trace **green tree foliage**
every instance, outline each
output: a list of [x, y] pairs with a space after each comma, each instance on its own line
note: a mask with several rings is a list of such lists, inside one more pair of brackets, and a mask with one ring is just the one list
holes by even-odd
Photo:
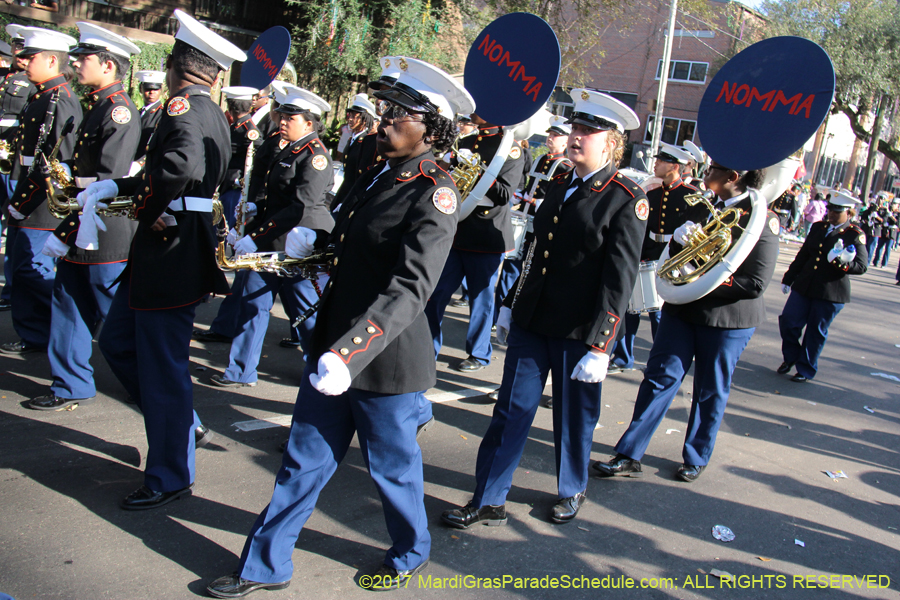
[[[854, 132], [860, 140], [867, 142], [871, 139], [869, 114], [876, 108], [883, 94], [894, 100], [900, 91], [900, 5], [894, 0], [768, 0], [759, 8], [769, 19], [768, 36], [794, 35], [810, 39], [823, 47], [831, 57], [836, 71], [836, 94], [832, 111], [844, 113], [849, 119]], [[900, 166], [900, 151], [896, 147], [898, 117], [894, 102], [890, 102], [891, 114], [886, 115], [892, 122], [891, 133], [880, 141], [878, 150]]]

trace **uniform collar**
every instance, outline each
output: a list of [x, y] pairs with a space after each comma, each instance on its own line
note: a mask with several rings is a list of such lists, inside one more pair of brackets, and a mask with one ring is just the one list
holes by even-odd
[[484, 127], [479, 127], [478, 132], [479, 137], [485, 137], [497, 135], [501, 133], [501, 126], [486, 126]]
[[252, 113], [249, 113], [240, 118], [234, 123], [235, 127], [237, 127], [243, 125], [252, 119], [253, 117]]
[[667, 186], [664, 182], [662, 186], [662, 187], [665, 191], [669, 191], [674, 189], [678, 187], [684, 183], [682, 179], [679, 176], [679, 178], [675, 180], [672, 184]]
[[94, 103], [105, 100], [113, 95], [123, 91], [123, 86], [121, 81], [116, 81], [106, 86], [94, 91], [90, 95], [90, 101]]
[[208, 97], [210, 96], [210, 87], [202, 84], [195, 84], [184, 87], [170, 97], [170, 100], [175, 97], [188, 97], [192, 95], [204, 95]]
[[66, 79], [64, 75], [58, 75], [35, 85], [38, 92], [42, 92], [49, 91], [56, 88], [66, 84]]

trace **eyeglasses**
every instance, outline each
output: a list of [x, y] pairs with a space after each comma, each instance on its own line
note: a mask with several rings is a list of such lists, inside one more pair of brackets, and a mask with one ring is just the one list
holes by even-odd
[[404, 107], [396, 104], [390, 104], [384, 112], [381, 119], [387, 119], [394, 122], [413, 121], [421, 121], [424, 119], [416, 119], [415, 116], [422, 115], [425, 113], [417, 113], [411, 112]]

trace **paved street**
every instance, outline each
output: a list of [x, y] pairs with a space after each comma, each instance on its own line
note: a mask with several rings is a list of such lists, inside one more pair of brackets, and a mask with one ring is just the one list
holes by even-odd
[[[404, 590], [390, 592], [397, 598], [639, 598], [817, 598], [897, 598], [900, 590], [900, 287], [894, 285], [897, 252], [888, 267], [853, 278], [853, 300], [835, 320], [815, 381], [801, 385], [773, 372], [781, 361], [777, 319], [785, 300], [777, 284], [798, 247], [783, 245], [776, 280], [767, 290], [768, 322], [757, 331], [737, 368], [727, 413], [710, 466], [693, 485], [675, 481], [691, 392], [690, 375], [644, 458], [644, 479], [590, 480], [587, 503], [575, 522], [560, 526], [549, 523], [546, 516], [556, 497], [551, 411], [540, 408], [507, 504], [511, 516], [506, 527], [453, 531], [440, 525], [440, 512], [470, 499], [476, 451], [493, 409], [485, 394], [499, 384], [504, 352], [496, 347], [493, 365], [472, 377], [449, 368], [463, 358], [465, 316], [458, 308], [448, 311], [438, 387], [429, 392], [438, 423], [420, 440], [425, 462], [425, 498], [433, 544], [430, 568]], [[95, 348], [94, 364], [100, 393], [95, 402], [70, 412], [44, 413], [23, 408], [27, 398], [47, 393], [50, 373], [46, 355], [0, 358], [0, 591], [19, 599], [176, 599], [203, 596], [207, 581], [233, 571], [248, 529], [269, 498], [302, 369], [301, 352], [277, 347], [288, 326], [279, 305], [268, 332], [258, 387], [235, 391], [211, 387], [206, 382], [227, 364], [228, 345], [192, 343], [195, 408], [217, 437], [197, 454], [197, 478], [193, 496], [153, 511], [130, 513], [117, 508], [120, 499], [141, 485], [146, 444], [142, 420]], [[257, 592], [251, 598], [349, 600], [373, 596], [353, 581], [380, 564], [389, 541], [377, 494], [355, 443], [298, 540], [291, 587], [282, 592]], [[641, 372], [611, 375], [603, 385], [604, 406], [594, 440], [594, 459], [606, 459], [630, 420]], [[644, 585], [669, 589], [577, 589], [566, 577], [603, 586]], [[643, 321], [637, 345], [638, 361], [645, 361], [650, 345], [649, 324]], [[202, 305], [196, 323], [208, 327], [221, 300]], [[710, 535], [715, 524], [730, 527], [737, 538], [728, 544]], [[15, 340], [8, 312], [0, 314], [0, 341]], [[741, 577], [725, 587], [713, 569]], [[516, 578], [536, 578], [528, 589], [516, 589]], [[503, 589], [483, 589], [505, 577], [510, 577]], [[831, 480], [826, 471], [843, 471], [848, 478]], [[540, 589], [555, 582], [565, 589]]]

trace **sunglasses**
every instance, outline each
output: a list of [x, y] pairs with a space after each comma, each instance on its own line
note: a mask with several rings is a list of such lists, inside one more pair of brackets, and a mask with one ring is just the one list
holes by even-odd
[[416, 119], [415, 116], [424, 115], [424, 113], [419, 113], [410, 111], [404, 107], [396, 104], [391, 104], [383, 113], [382, 118], [390, 120], [394, 122], [411, 121], [421, 121], [424, 119]]

